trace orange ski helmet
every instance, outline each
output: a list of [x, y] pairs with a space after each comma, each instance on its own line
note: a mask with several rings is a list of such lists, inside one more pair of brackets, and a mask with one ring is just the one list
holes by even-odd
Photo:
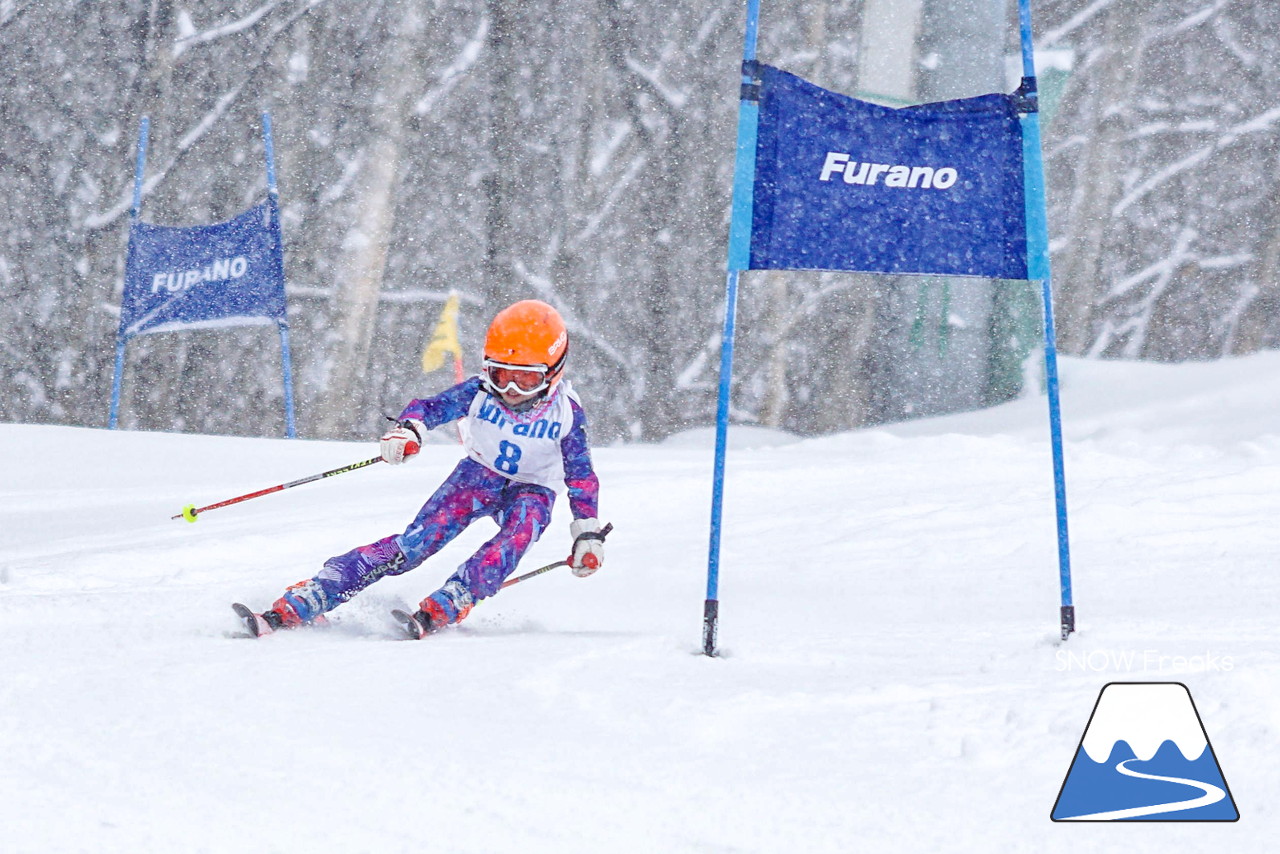
[[548, 392], [558, 383], [565, 367], [569, 345], [566, 325], [561, 316], [552, 306], [537, 300], [522, 300], [498, 312], [489, 326], [484, 345], [484, 379], [491, 390], [502, 391], [514, 385], [522, 393]]

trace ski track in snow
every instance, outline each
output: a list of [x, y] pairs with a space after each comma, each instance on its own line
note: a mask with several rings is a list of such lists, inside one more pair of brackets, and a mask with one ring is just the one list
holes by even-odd
[[[331, 556], [401, 529], [457, 460], [457, 444], [429, 445], [410, 466], [369, 468], [208, 513], [194, 524], [169, 519], [189, 502], [201, 505], [368, 458], [373, 444], [136, 433], [31, 425], [0, 425], [0, 850], [7, 852], [272, 851], [373, 852], [419, 847], [460, 852], [880, 852], [1271, 851], [1280, 821], [1280, 644], [1276, 525], [1280, 512], [1280, 354], [1179, 366], [1063, 361], [1063, 406], [1078, 636], [1057, 643], [1058, 571], [1045, 400], [1033, 396], [990, 410], [799, 441], [755, 429], [730, 430], [721, 579], [721, 658], [699, 656], [712, 460], [708, 431], [694, 431], [662, 445], [597, 447], [603, 520], [615, 523], [604, 569], [586, 580], [557, 569], [481, 604], [462, 626], [421, 642], [402, 641], [388, 614], [431, 591], [494, 530], [481, 522], [416, 571], [380, 582], [334, 613], [331, 628], [243, 640], [230, 602], [264, 606]], [[1183, 681], [1191, 690], [1243, 816], [1236, 824], [1150, 824], [1121, 838], [1109, 824], [1061, 826], [1048, 818], [1100, 688], [1109, 681]], [[524, 570], [565, 557], [569, 517], [562, 498], [552, 527], [526, 558]], [[1095, 665], [1133, 652], [1127, 667]]]
[[1202, 794], [1198, 797], [1181, 801], [1074, 816], [1060, 819], [1066, 821], [1107, 821], [1163, 814], [1188, 810], [1210, 805], [1217, 803], [1226, 797], [1226, 791], [1215, 785], [1190, 779], [1156, 775], [1141, 772], [1127, 768], [1129, 762], [1143, 761], [1135, 758], [1118, 763], [1115, 767], [1118, 772], [1129, 777], [1181, 784], [1201, 790]]

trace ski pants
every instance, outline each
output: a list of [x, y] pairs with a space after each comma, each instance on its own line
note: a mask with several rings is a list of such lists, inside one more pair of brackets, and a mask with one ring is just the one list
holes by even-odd
[[467, 458], [462, 460], [426, 503], [402, 534], [389, 536], [329, 559], [309, 587], [323, 593], [313, 605], [316, 614], [332, 609], [382, 577], [406, 573], [420, 565], [482, 516], [494, 518], [500, 531], [462, 564], [446, 583], [458, 582], [477, 601], [495, 594], [532, 544], [537, 541], [549, 523], [556, 493], [544, 486], [515, 482]]

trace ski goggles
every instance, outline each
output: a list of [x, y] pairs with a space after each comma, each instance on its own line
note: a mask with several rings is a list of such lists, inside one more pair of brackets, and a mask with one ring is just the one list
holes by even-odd
[[522, 394], [532, 394], [547, 388], [549, 384], [547, 366], [510, 365], [489, 360], [485, 360], [483, 364], [485, 378], [490, 389], [500, 394], [511, 392]]

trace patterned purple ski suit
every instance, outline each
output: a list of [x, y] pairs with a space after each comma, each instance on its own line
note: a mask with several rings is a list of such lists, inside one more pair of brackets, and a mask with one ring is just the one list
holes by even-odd
[[[478, 453], [462, 459], [401, 534], [389, 536], [329, 559], [314, 578], [290, 587], [283, 598], [305, 622], [339, 605], [382, 577], [402, 574], [419, 566], [479, 518], [493, 518], [500, 530], [477, 550], [423, 605], [434, 599], [433, 612], [444, 614], [451, 623], [460, 620], [475, 602], [493, 595], [549, 524], [556, 493], [546, 485], [519, 481], [473, 458]], [[548, 405], [563, 394], [560, 411], [571, 412], [572, 423], [564, 429], [558, 443], [573, 518], [597, 517], [598, 480], [592, 467], [583, 410], [564, 382], [548, 398]], [[484, 390], [477, 376], [430, 398], [411, 401], [399, 419], [416, 419], [433, 428], [458, 419], [501, 418], [504, 425], [521, 425], [523, 416], [508, 409]]]

